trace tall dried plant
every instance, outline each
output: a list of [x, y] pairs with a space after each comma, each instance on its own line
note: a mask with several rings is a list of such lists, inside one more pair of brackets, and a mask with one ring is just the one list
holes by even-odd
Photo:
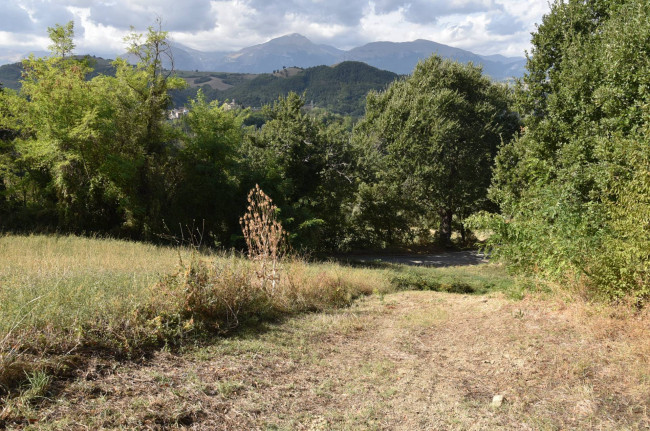
[[271, 198], [263, 192], [258, 184], [248, 193], [248, 203], [247, 212], [240, 218], [240, 222], [248, 250], [248, 258], [259, 263], [259, 268], [256, 273], [263, 290], [270, 295], [274, 295], [279, 277], [280, 264], [285, 248], [286, 233], [281, 224], [276, 218], [277, 208], [273, 203]]

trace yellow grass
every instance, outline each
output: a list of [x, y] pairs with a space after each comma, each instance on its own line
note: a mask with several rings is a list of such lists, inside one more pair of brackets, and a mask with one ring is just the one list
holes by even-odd
[[[179, 250], [170, 248], [111, 239], [94, 239], [69, 236], [2, 236], [0, 242], [0, 333], [4, 334], [18, 321], [24, 322], [19, 326], [69, 326], [107, 311], [116, 306], [119, 311], [131, 308], [140, 300], [144, 292], [164, 274], [173, 271], [179, 263]], [[188, 255], [188, 251], [181, 251], [181, 255]]]
[[278, 315], [345, 305], [359, 295], [388, 290], [391, 283], [384, 272], [365, 269], [346, 269], [334, 264], [310, 264], [300, 261], [286, 262], [283, 266], [277, 292], [270, 294], [257, 287], [256, 267], [254, 263], [232, 255], [205, 255], [188, 250], [110, 239], [96, 239], [71, 236], [7, 236], [0, 236], [0, 364], [5, 371], [0, 373], [0, 393], [15, 383], [15, 379], [23, 375], [21, 362], [39, 362], [46, 356], [93, 351], [122, 355], [138, 354], [164, 344], [180, 345], [186, 337], [208, 332], [229, 330], [252, 317], [258, 320]]

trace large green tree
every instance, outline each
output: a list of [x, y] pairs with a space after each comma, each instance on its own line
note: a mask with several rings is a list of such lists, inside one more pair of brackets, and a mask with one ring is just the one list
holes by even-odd
[[[408, 230], [427, 220], [437, 219], [439, 241], [450, 244], [454, 216], [460, 221], [473, 212], [485, 207], [493, 160], [502, 140], [508, 140], [517, 129], [518, 120], [509, 107], [509, 91], [506, 86], [494, 83], [482, 74], [480, 67], [465, 65], [433, 56], [418, 64], [410, 77], [395, 82], [383, 93], [370, 93], [367, 99], [366, 116], [355, 130], [355, 140], [365, 147], [366, 159], [377, 165], [359, 189], [375, 199], [401, 202], [396, 209], [385, 212], [379, 221], [388, 231], [384, 237], [389, 241], [395, 240], [395, 229]], [[377, 205], [369, 205], [368, 209], [375, 212]], [[391, 194], [382, 198], [381, 193]]]
[[182, 120], [184, 131], [180, 138], [181, 146], [177, 156], [180, 166], [179, 175], [176, 182], [172, 211], [166, 221], [175, 226], [198, 226], [202, 231], [205, 243], [228, 243], [233, 232], [239, 231], [239, 218], [244, 211], [244, 201], [248, 190], [241, 190], [241, 179], [244, 168], [241, 158], [241, 150], [244, 132], [243, 122], [249, 112], [245, 110], [230, 110], [220, 106], [218, 101], [207, 103], [201, 91], [195, 100], [191, 102], [189, 113]]
[[166, 32], [162, 31], [160, 19], [155, 26], [149, 27], [145, 34], [133, 33], [124, 40], [128, 43], [128, 51], [137, 61], [135, 68], [122, 59], [114, 61], [116, 69], [115, 77], [102, 77], [113, 101], [106, 101], [112, 112], [113, 141], [118, 148], [124, 150], [111, 159], [111, 167], [116, 175], [115, 183], [120, 190], [121, 206], [126, 211], [127, 219], [123, 226], [137, 235], [149, 238], [162, 229], [164, 215], [172, 210], [173, 197], [172, 192], [176, 186], [178, 165], [176, 156], [179, 133], [167, 120], [167, 111], [171, 106], [170, 90], [184, 87], [184, 81], [173, 74], [173, 70], [163, 69], [163, 62], [172, 55]]
[[527, 66], [528, 71], [519, 89], [518, 102], [525, 125], [525, 133], [502, 149], [498, 157], [491, 197], [501, 205], [503, 216], [484, 216], [480, 221], [495, 233], [492, 240], [496, 253], [507, 259], [513, 266], [526, 270], [540, 270], [548, 276], [572, 276], [571, 281], [584, 283], [595, 291], [618, 297], [630, 294], [640, 299], [650, 295], [650, 179], [650, 143], [648, 135], [650, 112], [650, 4], [643, 0], [588, 1], [554, 1], [532, 39], [533, 47]]
[[71, 55], [75, 48], [74, 39], [74, 21], [70, 21], [65, 25], [56, 24], [54, 27], [48, 27], [48, 33], [52, 43], [48, 48], [54, 56], [64, 58], [67, 56]]
[[167, 90], [180, 86], [181, 82], [162, 71], [162, 57], [166, 49], [165, 32], [150, 27], [146, 36], [135, 35], [129, 38], [131, 51], [140, 57], [140, 63], [134, 67], [121, 60], [115, 61], [116, 77], [101, 76], [88, 80], [91, 70], [87, 59], [70, 56], [73, 46], [73, 24], [50, 28], [52, 56], [48, 58], [30, 58], [23, 63], [25, 71], [20, 94], [8, 93], [1, 96], [2, 127], [14, 130], [2, 163], [6, 198], [19, 204], [13, 212], [39, 215], [35, 223], [72, 231], [128, 233], [137, 236], [150, 236], [153, 230], [160, 228], [165, 206], [170, 204], [176, 168], [172, 155], [176, 150], [176, 134], [167, 122], [166, 111], [169, 104]]

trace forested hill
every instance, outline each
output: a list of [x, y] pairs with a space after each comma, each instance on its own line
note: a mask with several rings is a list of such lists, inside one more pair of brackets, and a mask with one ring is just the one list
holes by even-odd
[[[297, 68], [282, 69], [270, 74], [247, 74], [216, 72], [202, 72], [180, 71], [176, 72], [188, 83], [187, 89], [171, 91], [174, 106], [179, 107], [187, 104], [190, 99], [195, 97], [198, 89], [202, 89], [208, 101], [216, 99], [223, 101], [230, 100], [246, 107], [259, 107], [273, 102], [281, 95], [285, 95], [292, 91], [300, 94], [304, 93], [307, 103], [340, 114], [358, 116], [363, 116], [366, 94], [371, 90], [382, 90], [400, 76], [395, 73], [378, 69], [361, 62], [346, 61], [333, 66], [318, 66], [305, 69]], [[21, 62], [0, 66], [0, 81], [6, 88], [19, 89], [23, 70]], [[109, 60], [88, 57], [95, 70], [88, 78], [101, 74], [114, 75], [114, 69]]]
[[[361, 62], [348, 61], [332, 66], [320, 66], [304, 69], [294, 68], [280, 70], [273, 74], [247, 75], [250, 79], [233, 79], [235, 74], [229, 74], [223, 81], [231, 83], [227, 89], [219, 90], [217, 86], [209, 82], [174, 93], [174, 103], [180, 105], [186, 103], [188, 97], [193, 97], [201, 87], [208, 100], [235, 100], [237, 104], [249, 107], [259, 107], [272, 102], [292, 91], [300, 94], [304, 93], [307, 103], [336, 113], [357, 116], [363, 115], [366, 95], [371, 90], [382, 90], [400, 76], [395, 73], [378, 69]], [[206, 78], [195, 78], [199, 83]], [[194, 82], [188, 78], [184, 78], [189, 82]]]
[[16, 90], [20, 88], [20, 82], [23, 70], [22, 63], [14, 63], [0, 66], [0, 83], [2, 86]]

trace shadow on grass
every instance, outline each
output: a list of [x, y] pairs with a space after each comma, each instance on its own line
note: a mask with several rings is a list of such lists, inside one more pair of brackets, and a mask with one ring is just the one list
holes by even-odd
[[362, 261], [357, 260], [349, 260], [338, 263], [344, 266], [359, 268], [366, 268], [386, 271], [393, 288], [397, 291], [411, 290], [426, 291], [434, 291], [461, 294], [470, 294], [481, 295], [499, 291], [504, 293], [507, 297], [517, 300], [522, 299], [526, 288], [526, 282], [507, 274], [504, 268], [494, 265], [487, 265], [484, 260], [481, 264], [433, 267], [429, 266], [404, 264], [377, 260]]
[[477, 266], [488, 262], [487, 257], [483, 254], [473, 250], [465, 250], [461, 251], [451, 251], [432, 254], [410, 253], [388, 254], [374, 253], [376, 254], [354, 254], [338, 256], [332, 258], [339, 263], [348, 264], [395, 264], [419, 267], [424, 267], [439, 268], [465, 266]]

